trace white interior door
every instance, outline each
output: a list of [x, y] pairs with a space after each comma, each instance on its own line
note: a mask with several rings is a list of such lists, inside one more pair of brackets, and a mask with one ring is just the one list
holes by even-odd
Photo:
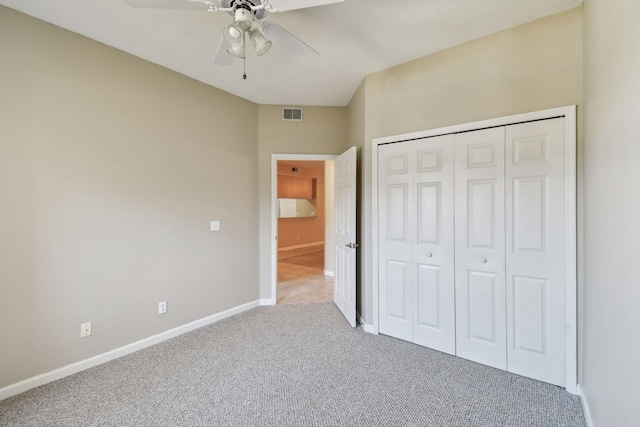
[[512, 125], [506, 128], [506, 243], [507, 358], [509, 371], [529, 377], [561, 386], [565, 386], [565, 217], [565, 173], [564, 158], [565, 118]]
[[334, 250], [335, 263], [334, 288], [334, 302], [352, 327], [356, 327], [356, 257], [357, 253], [356, 234], [356, 195], [357, 147], [352, 147], [334, 160]]
[[501, 369], [507, 369], [506, 348], [505, 265], [504, 147], [505, 143], [505, 127], [456, 134], [455, 197], [455, 225], [456, 329], [456, 344], [458, 356]]

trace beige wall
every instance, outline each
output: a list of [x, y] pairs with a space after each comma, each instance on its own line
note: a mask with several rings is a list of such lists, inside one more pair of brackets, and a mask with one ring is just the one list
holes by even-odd
[[[350, 108], [360, 112], [364, 97], [364, 135], [362, 159], [361, 229], [364, 233], [359, 237], [363, 243], [363, 261], [360, 266], [362, 300], [361, 311], [366, 323], [372, 323], [371, 252], [371, 140], [375, 138], [562, 106], [577, 104], [580, 127], [582, 100], [582, 45], [581, 8], [549, 17], [449, 49], [385, 71], [367, 76], [364, 83], [364, 93], [355, 97]], [[353, 112], [359, 124], [358, 114]], [[359, 133], [357, 124], [355, 136]]]
[[[259, 298], [258, 269], [245, 267], [258, 265], [258, 209], [257, 142], [258, 106], [137, 58], [0, 6], [0, 309], [0, 387], [70, 364]], [[93, 336], [79, 339], [80, 323], [93, 321]], [[222, 231], [215, 233], [209, 231], [209, 220], [222, 220]], [[168, 314], [157, 315], [157, 303], [162, 300], [168, 301]]]
[[262, 299], [276, 298], [271, 293], [272, 260], [271, 221], [271, 208], [272, 204], [271, 185], [271, 162], [272, 154], [322, 154], [335, 155], [340, 154], [348, 148], [347, 137], [347, 126], [346, 107], [304, 107], [304, 120], [300, 122], [282, 121], [282, 106], [270, 105], [259, 105], [258, 132], [259, 216], [260, 281], [260, 294]]
[[289, 165], [278, 164], [278, 176], [283, 175], [299, 176], [316, 179], [316, 197], [315, 201], [317, 218], [284, 218], [278, 219], [278, 248], [285, 248], [314, 243], [324, 243], [325, 237], [325, 187], [324, 170], [320, 169], [304, 168], [304, 162], [301, 162], [297, 172], [292, 172]]
[[623, 427], [640, 426], [639, 390], [640, 386], [640, 341], [639, 337], [640, 325], [640, 276], [635, 268], [640, 252], [640, 169], [638, 165], [640, 157], [640, 3], [636, 0], [585, 0], [584, 13], [585, 102], [584, 149], [585, 248], [584, 253], [585, 297], [584, 362], [583, 375], [584, 391], [590, 408], [594, 427], [617, 426]]

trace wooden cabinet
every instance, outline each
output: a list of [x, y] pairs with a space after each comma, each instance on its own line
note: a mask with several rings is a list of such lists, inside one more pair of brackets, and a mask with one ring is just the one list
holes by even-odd
[[305, 199], [316, 199], [316, 179], [314, 178], [301, 177], [288, 175], [278, 174], [278, 198]]

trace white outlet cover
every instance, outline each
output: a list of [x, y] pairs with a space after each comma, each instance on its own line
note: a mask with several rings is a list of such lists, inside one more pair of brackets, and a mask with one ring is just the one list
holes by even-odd
[[160, 301], [158, 305], [158, 312], [159, 314], [163, 314], [167, 312], [167, 302], [165, 301]]
[[219, 221], [211, 221], [210, 226], [211, 231], [220, 231], [221, 229], [221, 222]]
[[87, 322], [82, 324], [81, 323], [81, 328], [80, 337], [86, 337], [91, 335], [91, 332], [92, 326], [91, 322]]

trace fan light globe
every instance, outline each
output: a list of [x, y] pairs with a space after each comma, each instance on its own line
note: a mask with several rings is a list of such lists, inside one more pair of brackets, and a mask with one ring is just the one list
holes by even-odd
[[241, 32], [237, 27], [233, 26], [228, 26], [227, 29], [229, 37], [236, 39], [240, 37], [241, 33]]
[[223, 29], [223, 37], [227, 42], [229, 46], [227, 50], [228, 53], [236, 57], [243, 59], [245, 58], [245, 52], [244, 31], [240, 28], [234, 25], [229, 25]]
[[229, 25], [223, 29], [223, 36], [228, 43], [232, 46], [236, 46], [244, 44], [244, 31], [240, 28], [234, 25]]
[[253, 45], [256, 50], [257, 55], [260, 56], [264, 54], [269, 50], [273, 43], [267, 39], [264, 35], [254, 28], [248, 32], [249, 39]]
[[236, 57], [241, 59], [245, 59], [245, 48], [243, 43], [242, 45], [236, 46], [230, 46], [227, 50], [228, 53]]

